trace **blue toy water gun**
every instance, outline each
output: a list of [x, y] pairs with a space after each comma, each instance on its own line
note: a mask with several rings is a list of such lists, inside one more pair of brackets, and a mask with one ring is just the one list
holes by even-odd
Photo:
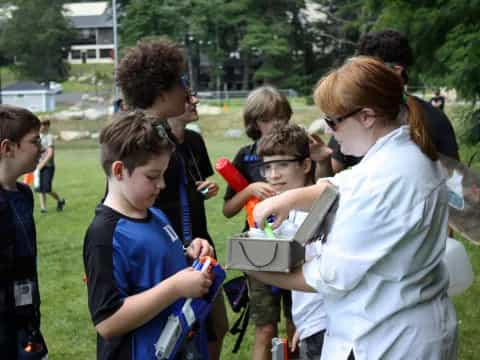
[[192, 266], [196, 271], [201, 271], [208, 272], [212, 277], [212, 283], [207, 294], [199, 298], [191, 298], [177, 302], [175, 311], [169, 317], [155, 345], [155, 354], [158, 360], [173, 360], [186, 340], [194, 335], [193, 329], [195, 325], [203, 321], [207, 316], [211, 309], [211, 305], [217, 294], [226, 276], [224, 269], [217, 262], [213, 257], [205, 256], [195, 260]]

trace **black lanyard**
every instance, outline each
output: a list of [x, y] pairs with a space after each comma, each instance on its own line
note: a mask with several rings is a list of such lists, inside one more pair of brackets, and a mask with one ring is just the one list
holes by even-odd
[[27, 230], [27, 228], [21, 216], [19, 215], [17, 210], [15, 206], [11, 200], [10, 200], [7, 195], [7, 200], [12, 210], [16, 220], [16, 223], [20, 225], [19, 226], [25, 238], [25, 242], [27, 243], [28, 249], [31, 256], [35, 256], [34, 245], [33, 247], [32, 240], [29, 236]]

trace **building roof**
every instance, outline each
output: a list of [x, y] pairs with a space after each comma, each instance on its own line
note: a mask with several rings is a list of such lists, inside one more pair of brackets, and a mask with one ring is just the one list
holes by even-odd
[[72, 21], [73, 27], [77, 29], [98, 28], [109, 28], [113, 27], [112, 16], [109, 10], [109, 2], [105, 1], [99, 2], [71, 3], [64, 4], [64, 14]]
[[42, 91], [40, 90], [48, 91], [49, 89], [45, 86], [33, 81], [21, 81], [14, 83], [2, 88], [2, 92], [7, 91], [19, 91], [17, 92], [26, 91]]
[[64, 4], [65, 15], [70, 17], [77, 16], [99, 16], [105, 13], [108, 7], [108, 1], [98, 1], [96, 2], [70, 3]]
[[69, 17], [72, 23], [74, 28], [78, 29], [95, 28], [112, 28], [113, 24], [111, 15], [106, 13], [102, 15], [96, 16], [77, 16]]

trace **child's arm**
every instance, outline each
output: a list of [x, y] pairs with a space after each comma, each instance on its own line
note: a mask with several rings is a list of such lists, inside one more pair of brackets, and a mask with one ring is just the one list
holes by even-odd
[[252, 197], [256, 197], [262, 200], [266, 198], [270, 197], [276, 194], [276, 191], [268, 183], [262, 182], [256, 182], [249, 185], [241, 191], [237, 193], [231, 198], [225, 201], [223, 209], [223, 213], [225, 217], [230, 218], [234, 216], [240, 212], [247, 201]]
[[270, 225], [274, 228], [276, 228], [288, 217], [290, 210], [294, 209], [306, 211], [309, 211], [316, 200], [328, 186], [331, 186], [330, 182], [326, 180], [320, 180], [315, 184], [310, 186], [288, 190], [274, 197], [259, 203], [254, 210], [254, 219], [261, 229], [265, 221], [270, 215], [275, 215], [275, 221]]
[[123, 335], [141, 326], [156, 316], [160, 312], [180, 298], [191, 298], [199, 297], [207, 293], [212, 283], [207, 273], [196, 271], [191, 268], [187, 268], [167, 278], [154, 287], [143, 292], [125, 298], [123, 303], [117, 311], [107, 318], [96, 325], [97, 332], [104, 338], [108, 339], [117, 336]]
[[53, 158], [54, 153], [54, 149], [53, 146], [48, 146], [46, 150], [46, 153], [40, 162], [37, 166], [37, 167], [40, 171], [48, 162], [51, 158]]

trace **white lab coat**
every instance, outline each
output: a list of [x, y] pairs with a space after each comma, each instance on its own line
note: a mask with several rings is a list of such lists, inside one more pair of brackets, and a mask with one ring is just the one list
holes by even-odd
[[447, 236], [448, 207], [445, 180], [446, 175], [439, 162], [431, 162], [410, 139], [408, 126], [402, 126], [378, 140], [369, 150], [364, 158], [358, 165], [327, 180], [338, 187], [340, 195], [338, 209], [325, 244], [316, 244], [317, 257], [303, 265], [304, 278], [308, 284], [323, 294], [328, 320], [322, 360], [345, 360], [352, 350], [356, 360], [391, 359], [425, 360], [456, 359], [457, 334], [455, 309], [447, 296], [448, 275], [441, 261]]

